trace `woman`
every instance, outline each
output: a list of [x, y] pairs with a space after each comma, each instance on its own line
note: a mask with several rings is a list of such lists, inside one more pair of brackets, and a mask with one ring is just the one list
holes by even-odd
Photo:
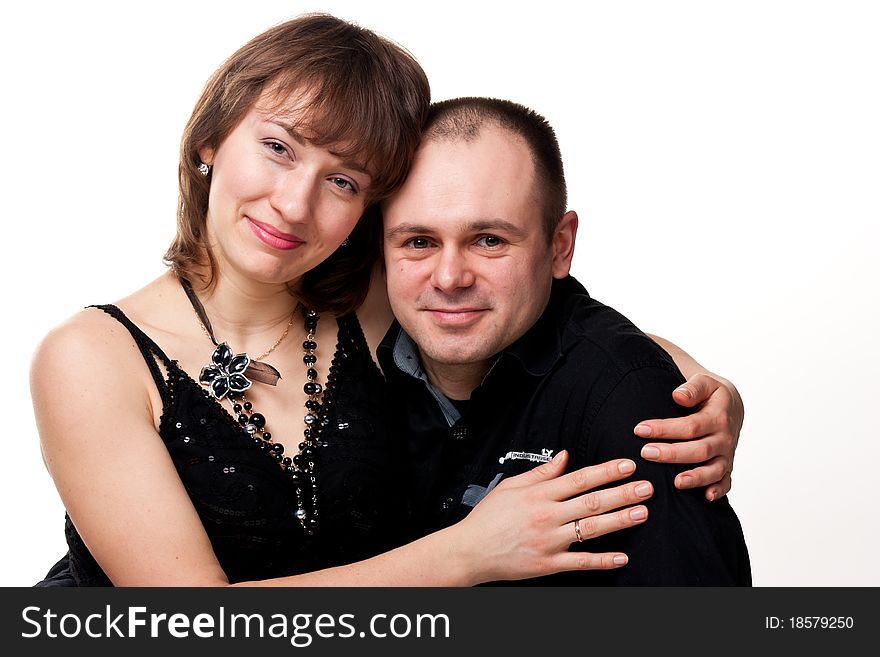
[[644, 522], [645, 507], [609, 512], [646, 499], [634, 493], [639, 481], [592, 493], [591, 514], [575, 495], [629, 475], [635, 464], [623, 460], [561, 476], [566, 457], [503, 484], [459, 524], [392, 551], [372, 556], [395, 544], [402, 494], [389, 488], [397, 450], [383, 424], [384, 381], [371, 356], [391, 320], [379, 284], [370, 288], [378, 216], [371, 209], [403, 183], [429, 103], [428, 83], [421, 68], [406, 52], [372, 33], [329, 16], [311, 14], [267, 30], [234, 54], [210, 79], [185, 130], [181, 152], [178, 232], [166, 256], [172, 270], [114, 305], [87, 309], [46, 336], [33, 361], [32, 390], [45, 461], [68, 511], [67, 530], [72, 578], [79, 584], [152, 585], [353, 585], [460, 585], [541, 575], [568, 569], [621, 567], [626, 555], [569, 553], [572, 521], [594, 514], [599, 534]]

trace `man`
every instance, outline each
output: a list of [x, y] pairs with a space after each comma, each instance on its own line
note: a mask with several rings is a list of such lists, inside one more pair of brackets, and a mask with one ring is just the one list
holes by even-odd
[[567, 211], [562, 163], [554, 133], [542, 116], [508, 101], [466, 98], [435, 104], [420, 150], [405, 186], [384, 207], [384, 249], [389, 298], [401, 328], [391, 330], [380, 348], [381, 365], [393, 387], [402, 435], [407, 436], [414, 534], [424, 534], [462, 519], [501, 479], [526, 471], [565, 448], [571, 455], [569, 469], [626, 456], [638, 464], [636, 475], [653, 483], [647, 523], [582, 543], [592, 533], [589, 519], [573, 523], [571, 537], [576, 549], [624, 551], [631, 561], [623, 569], [562, 574], [541, 583], [628, 585], [750, 585], [749, 559], [739, 522], [726, 498], [710, 504], [699, 490], [675, 490], [674, 478], [679, 469], [641, 459], [632, 428], [645, 418], [681, 416], [669, 393], [685, 380], [667, 353], [618, 313], [596, 301], [569, 274], [578, 223], [577, 214]]

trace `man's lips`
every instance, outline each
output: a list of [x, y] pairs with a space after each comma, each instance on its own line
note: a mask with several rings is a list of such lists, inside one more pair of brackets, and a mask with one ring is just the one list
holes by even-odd
[[439, 324], [449, 326], [466, 326], [478, 320], [489, 309], [481, 307], [469, 307], [467, 308], [426, 308], [424, 312], [428, 312], [434, 321]]
[[270, 247], [282, 250], [289, 250], [297, 247], [305, 242], [295, 235], [283, 232], [272, 226], [248, 217], [247, 216], [248, 225], [257, 237], [257, 238]]

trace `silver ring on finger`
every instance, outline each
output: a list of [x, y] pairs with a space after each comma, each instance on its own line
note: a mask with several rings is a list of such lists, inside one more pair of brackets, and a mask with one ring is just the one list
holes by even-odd
[[583, 538], [581, 532], [578, 519], [573, 521], [574, 529], [576, 537], [577, 542], [583, 542]]

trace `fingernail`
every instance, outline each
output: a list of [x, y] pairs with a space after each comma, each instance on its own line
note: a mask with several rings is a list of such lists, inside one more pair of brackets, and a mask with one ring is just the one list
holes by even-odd
[[655, 459], [659, 458], [661, 453], [658, 447], [652, 446], [644, 446], [641, 451], [641, 457], [648, 459]]
[[552, 458], [551, 462], [556, 463], [561, 459], [565, 451], [566, 450], [561, 450]]
[[613, 557], [613, 563], [616, 565], [625, 565], [628, 561], [628, 557], [625, 555], [617, 555]]
[[646, 497], [650, 495], [652, 490], [652, 486], [648, 483], [642, 483], [635, 487], [634, 492], [640, 497]]
[[634, 462], [627, 460], [618, 463], [618, 469], [621, 474], [627, 474], [631, 473], [635, 470], [635, 466]]
[[684, 386], [677, 388], [675, 392], [677, 392], [683, 395], [688, 398], [691, 398], [692, 396], [690, 389]]
[[717, 498], [718, 496], [717, 491], [711, 491], [709, 494], [709, 500], [710, 502], [714, 502]]
[[637, 436], [642, 437], [650, 437], [652, 434], [652, 428], [648, 425], [640, 424], [635, 427], [634, 432]]
[[694, 483], [694, 478], [688, 475], [684, 475], [679, 478], [679, 488], [689, 488], [693, 487]]
[[637, 521], [644, 520], [647, 516], [647, 510], [642, 507], [637, 507], [630, 510], [629, 515], [632, 520]]

